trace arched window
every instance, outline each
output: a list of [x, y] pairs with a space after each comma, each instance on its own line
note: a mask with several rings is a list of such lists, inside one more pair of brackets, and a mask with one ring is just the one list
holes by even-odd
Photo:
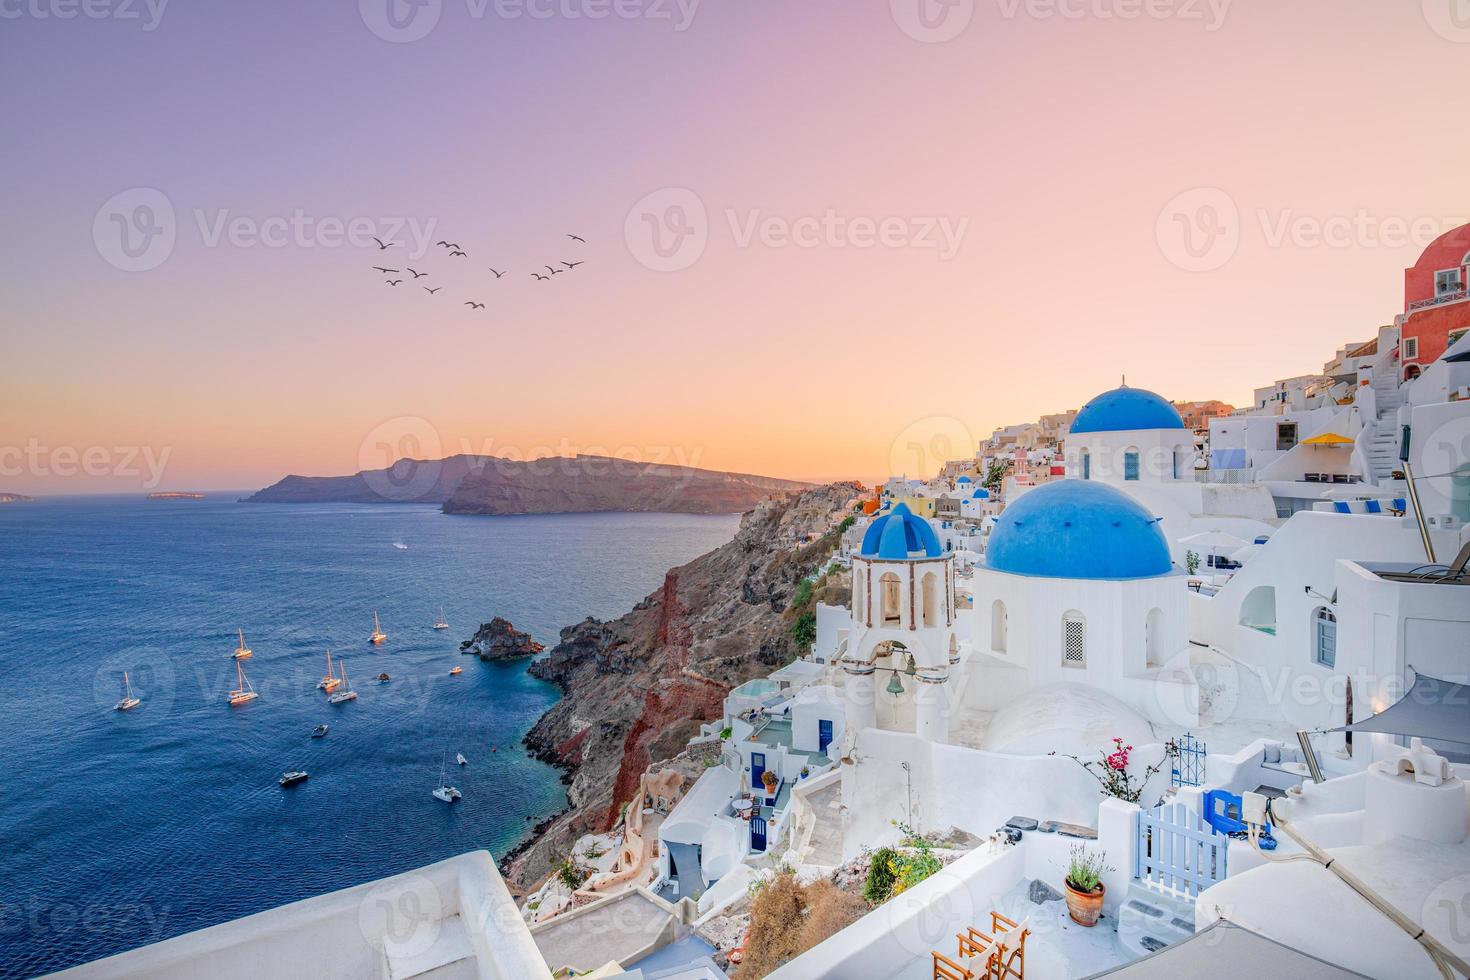
[[1081, 478], [1085, 480], [1090, 479], [1090, 452], [1085, 448], [1080, 451], [1080, 460]]
[[991, 647], [994, 652], [1004, 653], [1007, 649], [1008, 627], [1006, 604], [998, 599], [992, 603], [991, 628]]
[[1068, 611], [1062, 618], [1062, 638], [1063, 642], [1062, 665], [1066, 667], [1086, 668], [1086, 634], [1085, 619], [1081, 613], [1076, 611]]
[[885, 572], [880, 579], [880, 587], [882, 595], [882, 620], [884, 625], [891, 625], [900, 623], [901, 619], [900, 604], [900, 583], [899, 576], [893, 572]]
[[1147, 662], [1147, 667], [1163, 667], [1164, 657], [1163, 616], [1162, 610], [1154, 607], [1147, 615], [1145, 625], [1145, 642]]
[[1332, 611], [1325, 607], [1316, 607], [1312, 614], [1312, 648], [1314, 663], [1329, 668], [1335, 667], [1336, 638], [1337, 628], [1336, 618]]
[[854, 577], [853, 608], [853, 619], [857, 622], [864, 622], [866, 610], [867, 591], [866, 573], [862, 567], [856, 567]]
[[1274, 635], [1276, 631], [1276, 607], [1274, 586], [1258, 586], [1250, 591], [1241, 605], [1239, 624], [1254, 629]]
[[1140, 457], [1139, 451], [1134, 448], [1125, 450], [1123, 459], [1124, 467], [1124, 481], [1139, 481]]
[[923, 577], [921, 590], [923, 614], [923, 626], [928, 627], [937, 626], [939, 606], [939, 585], [937, 575], [931, 571]]

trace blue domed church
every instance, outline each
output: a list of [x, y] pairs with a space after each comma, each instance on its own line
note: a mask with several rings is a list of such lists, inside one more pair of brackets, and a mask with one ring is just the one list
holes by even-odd
[[1117, 484], [1157, 483], [1193, 479], [1193, 469], [1198, 452], [1193, 432], [1186, 428], [1178, 411], [1167, 400], [1150, 391], [1124, 386], [1098, 395], [1080, 409], [1067, 435], [1065, 457], [1068, 476], [1076, 479]]

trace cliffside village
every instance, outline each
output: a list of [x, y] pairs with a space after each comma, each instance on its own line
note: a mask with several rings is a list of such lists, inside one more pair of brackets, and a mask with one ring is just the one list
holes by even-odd
[[1001, 429], [935, 473], [896, 475], [821, 515], [815, 539], [831, 544], [820, 571], [801, 586], [812, 602], [799, 658], [732, 689], [680, 755], [650, 765], [612, 832], [584, 836], [540, 889], [515, 898], [484, 851], [168, 940], [80, 968], [95, 977], [184, 977], [269, 972], [273, 962], [325, 976], [536, 978], [919, 978], [939, 980], [1266, 976], [1431, 978], [1470, 975], [1470, 686], [1470, 225], [1438, 239], [1404, 275], [1405, 301], [1389, 323], [1326, 352], [1320, 370], [1261, 386], [1249, 405], [1168, 401], [1149, 387], [1178, 391], [1180, 378], [1133, 378], [1069, 411]]

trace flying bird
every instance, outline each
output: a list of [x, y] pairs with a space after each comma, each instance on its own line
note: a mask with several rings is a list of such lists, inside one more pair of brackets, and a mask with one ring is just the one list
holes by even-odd
[[423, 287], [431, 295], [443, 288], [444, 287], [434, 287], [436, 288]]
[[399, 285], [403, 281], [400, 279], [395, 280], [386, 280], [387, 284], [391, 286]]
[[552, 275], [559, 274], [565, 270], [556, 269], [549, 265], [543, 266], [548, 269], [549, 273]]
[[428, 273], [422, 273], [412, 269], [413, 268], [408, 268], [407, 272], [409, 272], [413, 275], [415, 279], [429, 275]]
[[462, 250], [454, 249], [449, 253], [450, 257], [458, 256], [462, 257], [466, 257], [466, 253]]
[[381, 239], [374, 237], [373, 239], [377, 244], [380, 250], [384, 250], [398, 243], [389, 242], [385, 243]]
[[585, 260], [576, 262], [568, 262], [564, 260], [561, 263], [569, 269], [574, 269], [581, 264], [585, 264]]
[[543, 275], [537, 273], [532, 272], [533, 277], [539, 280], [549, 280], [551, 277]]
[[476, 309], [483, 309], [486, 305], [482, 303], [478, 303], [471, 301], [467, 301], [462, 305], [466, 305]]
[[494, 270], [492, 266], [489, 270], [490, 271], [495, 274], [496, 278], [498, 279], [504, 276], [507, 273]]
[[572, 240], [585, 244], [585, 239], [582, 238], [574, 234], [568, 234], [567, 237]]
[[452, 243], [442, 240], [435, 244], [454, 250], [458, 250], [461, 246], [457, 243]]
[[395, 274], [399, 272], [399, 270], [386, 268], [382, 267], [372, 267], [376, 270], [384, 274]]

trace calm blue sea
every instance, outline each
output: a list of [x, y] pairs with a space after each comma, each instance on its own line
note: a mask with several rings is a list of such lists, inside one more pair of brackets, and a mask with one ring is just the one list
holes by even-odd
[[[566, 800], [556, 772], [527, 756], [520, 738], [558, 695], [554, 687], [527, 676], [524, 663], [491, 666], [456, 652], [479, 623], [501, 614], [551, 647], [560, 628], [586, 616], [615, 617], [660, 584], [664, 571], [730, 539], [738, 517], [623, 514], [489, 518], [444, 516], [431, 506], [240, 505], [230, 493], [201, 501], [151, 502], [136, 497], [52, 499], [0, 509], [0, 976], [41, 973], [484, 847], [499, 857]], [[359, 700], [331, 707], [316, 689], [329, 645], [343, 659]], [[237, 625], [255, 654], [243, 666], [261, 697], [244, 707], [227, 707]], [[431, 798], [445, 755], [464, 800], [451, 807]], [[124, 669], [130, 672], [141, 707], [116, 713]], [[310, 771], [310, 781], [283, 791], [275, 779], [293, 767]], [[366, 642], [376, 608], [389, 639], [378, 649]], [[442, 602], [451, 630], [430, 629]], [[314, 725], [330, 724], [326, 739], [308, 738]]]

